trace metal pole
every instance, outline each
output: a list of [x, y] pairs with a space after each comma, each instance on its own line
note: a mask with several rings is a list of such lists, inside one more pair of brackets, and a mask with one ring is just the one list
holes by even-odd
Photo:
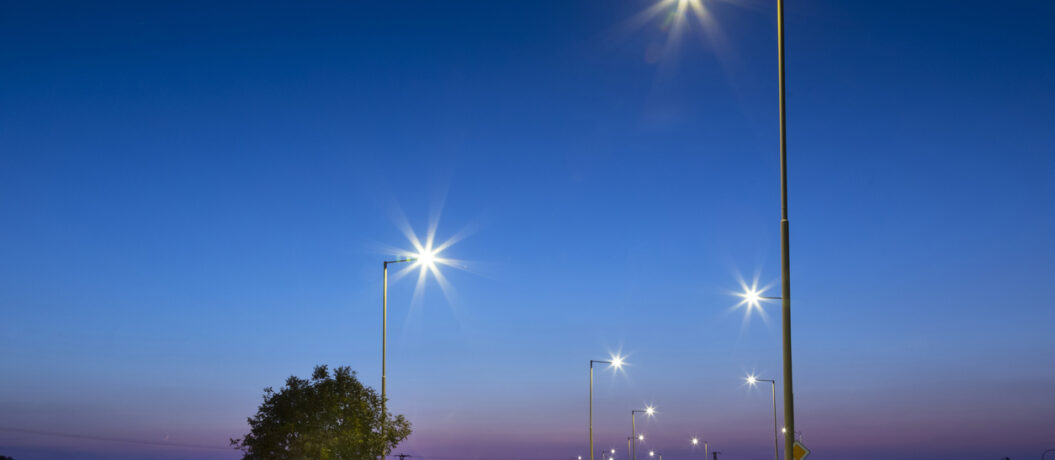
[[636, 442], [637, 438], [636, 431], [636, 423], [635, 419], [636, 411], [632, 411], [632, 446], [631, 459], [636, 460]]
[[705, 460], [708, 454], [708, 443], [709, 442], [705, 441]]
[[631, 447], [632, 439], [634, 438], [630, 437], [632, 438], [628, 438], [628, 457], [631, 457]]
[[775, 381], [771, 381], [772, 394], [773, 400], [774, 431], [774, 450], [775, 460], [779, 460], [778, 436], [777, 421], [777, 409], [775, 395]]
[[593, 377], [593, 362], [591, 359], [590, 363], [589, 376], [589, 442], [590, 460], [594, 460], [593, 438], [592, 433], [592, 399]]
[[[383, 301], [382, 324], [382, 381], [381, 404], [382, 410], [380, 432], [382, 440], [384, 438], [384, 422], [387, 413], [386, 410], [387, 405], [386, 392], [386, 354], [387, 332], [387, 267], [389, 262], [385, 261], [383, 265]], [[384, 456], [383, 447], [382, 448], [382, 457]]]
[[785, 460], [793, 460], [793, 450], [795, 426], [794, 416], [791, 335], [791, 315], [789, 232], [787, 184], [787, 168], [785, 62], [784, 23], [784, 0], [777, 0], [777, 8], [779, 92], [781, 203], [782, 210], [781, 229], [782, 293], [783, 366], [784, 376], [784, 419], [787, 432], [785, 436]]

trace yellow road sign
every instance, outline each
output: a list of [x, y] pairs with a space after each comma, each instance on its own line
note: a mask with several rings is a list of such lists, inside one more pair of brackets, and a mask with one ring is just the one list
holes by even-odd
[[811, 451], [804, 446], [801, 442], [796, 441], [793, 445], [793, 458], [796, 460], [802, 460], [806, 458], [811, 452]]

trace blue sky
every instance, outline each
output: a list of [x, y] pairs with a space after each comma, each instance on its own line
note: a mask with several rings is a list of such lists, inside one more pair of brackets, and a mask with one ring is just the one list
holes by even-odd
[[[264, 386], [278, 386], [289, 374], [308, 375], [315, 364], [350, 365], [366, 383], [379, 387], [381, 261], [409, 245], [398, 224], [400, 213], [420, 236], [435, 221], [438, 241], [464, 234], [443, 256], [467, 261], [468, 271], [443, 269], [454, 295], [447, 297], [431, 277], [417, 302], [413, 276], [390, 285], [389, 408], [410, 417], [416, 433], [397, 451], [432, 457], [566, 458], [586, 454], [586, 362], [621, 350], [632, 364], [623, 374], [598, 373], [594, 441], [625, 454], [629, 410], [654, 403], [661, 414], [639, 426], [667, 458], [689, 458], [688, 436], [698, 434], [731, 457], [763, 458], [771, 452], [771, 407], [767, 391], [741, 385], [748, 371], [780, 380], [779, 310], [767, 305], [769, 322], [731, 310], [739, 278], [779, 281], [779, 209], [774, 5], [759, 1], [706, 1], [707, 21], [692, 18], [678, 35], [661, 14], [635, 21], [653, 3], [636, 1], [378, 3], [4, 4], [0, 22], [0, 428], [0, 454], [20, 458], [238, 458], [233, 452], [40, 435], [9, 429], [221, 447], [244, 432]], [[1042, 2], [834, 2], [802, 0], [787, 4], [788, 110], [797, 423], [816, 459], [1020, 457], [1055, 447], [1053, 314], [1044, 291], [1053, 276], [1055, 210], [1054, 8]]]

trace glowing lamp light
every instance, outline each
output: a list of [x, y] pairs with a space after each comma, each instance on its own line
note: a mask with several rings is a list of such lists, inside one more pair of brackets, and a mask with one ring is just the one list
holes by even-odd
[[761, 299], [761, 293], [754, 289], [749, 289], [744, 293], [740, 295], [746, 300], [748, 304], [754, 305], [759, 303]]
[[647, 406], [645, 411], [647, 415], [651, 416], [655, 414], [655, 410], [654, 407], [650, 406]]
[[654, 457], [655, 454], [654, 451], [650, 451], [649, 454], [650, 457]]
[[423, 250], [418, 254], [416, 258], [420, 264], [426, 267], [433, 267], [436, 262], [436, 252], [431, 250]]
[[694, 437], [694, 438], [691, 439], [692, 444], [694, 445], [698, 445], [699, 439]]
[[645, 440], [644, 439], [644, 435], [643, 434], [639, 434], [638, 436], [638, 440], [641, 441]]
[[754, 385], [756, 384], [758, 380], [757, 380], [756, 376], [752, 375], [750, 375], [744, 380], [750, 385]]
[[611, 357], [611, 364], [613, 368], [619, 369], [623, 366], [624, 362], [624, 358], [618, 355], [616, 355]]

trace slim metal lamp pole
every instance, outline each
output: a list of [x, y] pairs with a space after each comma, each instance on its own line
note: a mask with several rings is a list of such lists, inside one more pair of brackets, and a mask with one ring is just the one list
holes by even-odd
[[[389, 264], [416, 261], [416, 258], [404, 258], [391, 261], [384, 261], [383, 266], [383, 300], [382, 323], [382, 390], [381, 394], [382, 422], [380, 427], [382, 438], [383, 439], [384, 420], [387, 416], [386, 407], [387, 407], [386, 388], [386, 355], [387, 333], [387, 269]], [[381, 455], [384, 456], [384, 451]]]
[[787, 188], [786, 117], [785, 58], [784, 27], [784, 0], [777, 0], [778, 39], [779, 94], [781, 201], [782, 208], [781, 229], [782, 291], [783, 368], [784, 378], [784, 419], [787, 430], [785, 437], [785, 460], [793, 460], [793, 450], [795, 426], [793, 402], [791, 331], [790, 270], [788, 206]]
[[592, 421], [593, 391], [593, 367], [594, 363], [614, 364], [612, 361], [604, 360], [590, 360], [589, 363], [589, 448], [591, 460], [594, 460], [593, 444]]
[[772, 395], [773, 400], [774, 434], [774, 460], [779, 460], [779, 454], [778, 441], [779, 437], [778, 432], [777, 409], [775, 395], [775, 380], [769, 379], [755, 379], [756, 381], [763, 382], [767, 382], [771, 383]]
[[650, 405], [647, 409], [637, 410], [632, 410], [632, 429], [631, 460], [636, 460], [636, 445], [638, 438], [636, 432], [636, 421], [635, 419], [636, 413], [644, 413], [648, 415], [652, 415], [654, 410]]

